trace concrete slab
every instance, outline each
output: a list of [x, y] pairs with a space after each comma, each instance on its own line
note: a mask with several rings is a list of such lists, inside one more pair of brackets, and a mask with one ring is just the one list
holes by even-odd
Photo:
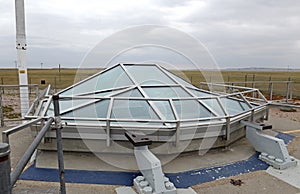
[[[269, 193], [276, 194], [280, 194], [284, 193], [295, 194], [300, 193], [300, 189], [292, 186], [284, 182], [277, 178], [270, 175], [264, 171], [258, 171], [236, 176], [226, 178], [215, 181], [202, 184], [191, 187], [198, 193], [205, 194], [219, 193], [226, 194], [239, 194], [243, 193], [252, 194], [271, 194]], [[235, 186], [231, 183], [231, 179], [236, 180], [241, 180], [243, 184]]]
[[267, 172], [271, 175], [272, 175], [285, 182], [291, 185], [300, 189], [300, 162], [297, 158], [297, 166], [288, 168], [283, 170], [279, 170], [272, 167], [270, 167], [265, 171]]
[[292, 119], [286, 118], [284, 118], [272, 116], [269, 118], [269, 122], [272, 123], [273, 129], [273, 130], [280, 131], [295, 130], [300, 128], [300, 122], [291, 120]]
[[177, 194], [197, 194], [195, 190], [191, 188], [186, 188], [188, 189], [177, 189]]
[[[229, 193], [270, 193], [274, 194], [289, 193], [300, 193], [299, 189], [288, 184], [275, 177], [261, 171], [259, 172], [249, 173], [215, 181], [194, 186], [195, 193], [220, 193], [224, 194]], [[226, 149], [217, 151], [212, 149], [209, 154], [210, 156], [206, 158], [201, 156], [202, 158], [196, 153], [192, 156], [182, 155], [181, 158], [176, 158], [181, 160], [181, 164], [177, 166], [173, 164], [175, 168], [183, 168], [190, 169], [196, 166], [204, 166], [200, 168], [208, 167], [213, 160], [217, 160], [217, 162], [223, 163], [230, 162], [232, 156], [237, 153], [236, 150], [242, 149], [243, 151], [242, 144], [232, 145]], [[18, 181], [17, 186], [13, 189], [13, 193], [19, 194], [20, 193], [59, 193], [59, 183], [35, 181]], [[30, 132], [26, 130], [23, 131], [11, 136], [12, 156], [12, 164], [15, 164], [32, 140]], [[119, 186], [105, 185], [96, 185], [67, 183], [67, 189], [68, 193], [83, 193], [88, 194], [101, 193], [106, 194], [115, 193], [115, 188]], [[275, 122], [275, 129], [279, 131], [285, 131], [299, 129], [299, 123], [296, 129], [294, 124], [289, 125], [290, 120], [281, 120], [277, 118], [273, 118], [273, 120], [277, 120], [284, 128], [280, 128]], [[300, 157], [300, 146], [299, 141], [293, 141], [289, 146], [289, 150], [293, 156]], [[252, 154], [253, 148], [250, 146], [246, 147], [247, 141], [243, 140], [245, 144], [244, 151], [246, 154], [241, 152], [239, 158], [247, 157], [249, 150]], [[230, 184], [230, 178], [240, 179], [245, 183], [240, 186], [234, 186]], [[48, 158], [52, 165], [54, 166], [58, 163], [55, 157], [54, 160]], [[168, 169], [168, 164], [163, 167], [169, 172], [173, 169]], [[193, 157], [199, 157], [199, 159], [192, 163]], [[299, 180], [300, 175], [298, 175], [295, 180]], [[56, 152], [55, 151], [53, 156], [56, 157]], [[5, 130], [0, 127], [0, 131]], [[78, 160], [76, 165], [80, 164]]]
[[[252, 156], [255, 152], [252, 146], [248, 142], [245, 138], [244, 138], [225, 149], [219, 149], [211, 150], [204, 155], [200, 155], [197, 152], [179, 155], [173, 160], [169, 161], [172, 156], [157, 156], [166, 165], [163, 165], [163, 169], [165, 173], [173, 173], [187, 171], [195, 169], [207, 168], [209, 167], [218, 166], [243, 160], [245, 160]], [[110, 154], [102, 154], [84, 153], [64, 152], [65, 169], [70, 169], [92, 170], [99, 171], [136, 171], [138, 170], [136, 162], [134, 155]], [[44, 151], [38, 154], [36, 165], [39, 168], [57, 168], [57, 156], [56, 152]]]
[[[18, 181], [16, 185], [13, 189], [13, 194], [59, 194], [59, 183], [38, 181]], [[98, 185], [92, 184], [94, 185], [86, 184], [81, 184], [67, 183], [66, 185], [66, 189], [67, 193], [78, 194], [83, 194], [81, 193], [88, 194], [115, 194], [115, 190], [117, 186], [105, 185]]]
[[[114, 190], [118, 193], [116, 194], [137, 194], [137, 192], [131, 187], [119, 187]], [[186, 189], [177, 189], [177, 194], [197, 194], [192, 188], [188, 188]]]
[[132, 187], [119, 187], [115, 189], [116, 193], [119, 194], [136, 194], [136, 193]]
[[[28, 147], [33, 140], [34, 139], [30, 130], [30, 128], [26, 128], [16, 133], [9, 136], [11, 153], [10, 155], [11, 161], [11, 166], [14, 168], [20, 158], [25, 152]], [[4, 128], [0, 128], [0, 134], [1, 132], [11, 128], [13, 127], [2, 127]], [[2, 135], [0, 135], [0, 140], [2, 143]]]

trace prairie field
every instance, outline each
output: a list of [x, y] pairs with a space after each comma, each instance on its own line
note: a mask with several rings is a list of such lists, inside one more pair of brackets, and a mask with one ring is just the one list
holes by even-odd
[[[243, 82], [247, 81], [250, 82], [254, 80], [257, 81], [286, 81], [290, 80], [296, 82], [291, 86], [292, 92], [294, 97], [300, 97], [300, 72], [295, 71], [272, 71], [268, 72], [264, 71], [223, 71], [219, 72], [213, 71], [184, 71], [180, 72], [173, 72], [182, 76], [193, 84], [198, 87], [200, 82], [208, 82], [216, 80], [216, 76], [222, 74], [222, 80], [231, 84], [231, 82]], [[28, 69], [28, 80], [29, 84], [38, 84], [40, 89], [46, 87], [49, 83], [53, 89], [58, 90], [65, 88], [94, 74], [101, 71], [101, 69], [76, 69], [66, 68], [60, 69]], [[17, 69], [0, 69], [0, 85], [11, 85], [18, 84], [18, 78]], [[285, 95], [286, 91], [287, 85], [286, 83], [279, 83], [281, 84], [273, 83], [274, 95]], [[268, 92], [269, 84], [256, 84], [255, 87], [260, 89], [264, 93]], [[252, 87], [251, 83], [245, 84], [244, 83], [239, 85], [245, 86]], [[41, 80], [45, 80], [45, 84], [41, 84]]]

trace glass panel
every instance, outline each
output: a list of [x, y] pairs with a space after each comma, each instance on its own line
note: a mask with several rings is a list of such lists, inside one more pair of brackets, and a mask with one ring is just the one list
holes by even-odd
[[130, 74], [136, 81], [138, 83], [142, 85], [158, 85], [171, 84], [175, 84], [175, 82], [173, 81], [165, 74], [159, 69], [155, 66], [151, 65], [138, 66], [132, 65], [125, 65], [126, 68]]
[[201, 102], [211, 108], [211, 110], [215, 111], [219, 116], [225, 116], [224, 112], [223, 112], [221, 107], [216, 99], [205, 99], [201, 100]]
[[226, 110], [229, 115], [234, 115], [244, 111], [244, 110], [238, 100], [235, 100], [227, 98], [221, 98], [221, 102], [222, 102]]
[[185, 97], [192, 97], [185, 91], [180, 87], [143, 87], [143, 90], [146, 92], [147, 96], [155, 98], [168, 98]]
[[143, 100], [115, 100], [113, 104], [112, 114], [111, 117], [113, 118], [117, 118], [138, 119], [158, 119], [158, 117], [151, 107], [147, 101]]
[[244, 110], [250, 110], [250, 108], [247, 103], [243, 102], [240, 102], [240, 103]]
[[60, 108], [60, 112], [63, 112], [68, 109], [79, 106], [80, 105], [86, 104], [90, 102], [91, 103], [96, 101], [93, 99], [70, 99], [68, 100], [60, 100], [59, 103]]
[[52, 102], [51, 102], [46, 112], [45, 116], [54, 116], [54, 107]]
[[126, 92], [116, 95], [118, 97], [143, 97], [141, 93], [140, 93], [138, 89], [132, 89], [134, 90], [130, 90]]
[[180, 119], [187, 119], [200, 118], [204, 118], [213, 116], [211, 112], [210, 112], [197, 101], [195, 100], [174, 100], [174, 105]]
[[169, 120], [175, 120], [175, 117], [171, 108], [169, 101], [151, 101], [151, 102], [155, 107], [156, 108], [160, 111], [161, 115], [164, 118], [162, 119]]
[[72, 95], [100, 90], [119, 87], [124, 86], [133, 85], [132, 81], [131, 81], [127, 75], [120, 66], [117, 66], [97, 76], [83, 82], [66, 91], [61, 93], [60, 95]]
[[[90, 101], [91, 103], [95, 101], [96, 100], [90, 99], [71, 99], [69, 100], [61, 100], [59, 101], [60, 111], [61, 113], [71, 108], [85, 104], [89, 103]], [[47, 116], [53, 116], [54, 114], [54, 109], [52, 101], [46, 113]]]
[[101, 101], [94, 103], [91, 104], [66, 113], [62, 114], [62, 116], [67, 117], [76, 117], [95, 118], [106, 118], [107, 116], [107, 112], [110, 100], [101, 100]]
[[198, 97], [205, 97], [216, 96], [216, 95], [201, 91], [192, 89], [187, 89], [190, 91], [195, 95]]
[[172, 73], [165, 70], [165, 71], [168, 75], [174, 79], [179, 83], [185, 86], [189, 86], [193, 88], [197, 88], [191, 84], [191, 83], [176, 75]]

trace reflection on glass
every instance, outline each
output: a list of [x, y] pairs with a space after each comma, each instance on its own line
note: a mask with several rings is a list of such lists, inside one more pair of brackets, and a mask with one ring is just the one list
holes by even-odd
[[130, 65], [125, 65], [126, 68], [130, 74], [135, 80], [138, 84], [145, 85], [159, 85], [170, 84], [174, 84], [176, 83], [172, 80], [165, 74], [155, 66], [151, 65], [138, 66]]
[[200, 118], [204, 118], [213, 116], [211, 112], [210, 112], [204, 107], [196, 100], [174, 100], [173, 102], [176, 110], [180, 119], [185, 119]]
[[113, 68], [98, 75], [79, 84], [68, 90], [61, 93], [60, 95], [72, 95], [90, 92], [112, 88], [115, 88], [123, 86], [131, 85], [133, 84], [132, 82], [124, 71], [120, 66], [117, 66]]
[[169, 101], [151, 101], [151, 102], [158, 110], [159, 111], [160, 111], [162, 117], [164, 117], [161, 119], [170, 120], [175, 120], [175, 117], [171, 108]]
[[181, 98], [187, 97], [191, 97], [191, 95], [190, 95], [180, 87], [143, 87], [143, 89], [146, 93], [148, 97], [159, 98], [174, 98], [183, 97]]
[[111, 116], [112, 118], [135, 119], [158, 119], [158, 117], [151, 107], [149, 103], [147, 101], [143, 100], [115, 100], [113, 104], [113, 107]]
[[95, 103], [89, 104], [91, 105], [84, 106], [69, 112], [62, 114], [62, 117], [76, 117], [95, 118], [106, 118], [107, 116], [107, 112], [110, 100], [102, 100]]

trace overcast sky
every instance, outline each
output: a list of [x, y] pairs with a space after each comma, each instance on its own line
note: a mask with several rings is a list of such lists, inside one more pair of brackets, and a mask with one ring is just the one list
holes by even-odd
[[[95, 46], [104, 39], [121, 30], [134, 26], [151, 24], [167, 26], [186, 32], [202, 42], [214, 57], [220, 68], [265, 67], [300, 68], [300, 0], [203, 0], [193, 1], [171, 0], [164, 1], [160, 0], [145, 0], [131, 1], [111, 0], [107, 1], [95, 0], [86, 1], [82, 0], [25, 0], [26, 28], [28, 48], [27, 57], [27, 67], [40, 67], [41, 62], [46, 67], [57, 67], [59, 63], [64, 67], [78, 67], [85, 55]], [[16, 59], [15, 40], [14, 0], [0, 0], [0, 67], [14, 67], [14, 60]]]

